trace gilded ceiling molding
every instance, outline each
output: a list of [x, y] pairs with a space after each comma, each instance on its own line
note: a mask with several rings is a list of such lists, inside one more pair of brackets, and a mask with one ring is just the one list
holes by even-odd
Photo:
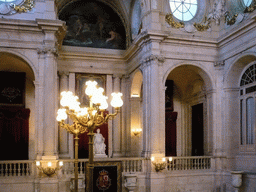
[[10, 4], [11, 9], [12, 8], [17, 12], [27, 12], [31, 10], [34, 6], [34, 0], [25, 0], [23, 3], [18, 5], [14, 4]]
[[170, 13], [166, 15], [165, 18], [166, 21], [171, 27], [179, 29], [177, 28], [184, 28], [184, 26], [185, 26], [183, 22], [179, 22], [175, 21], [172, 14]]

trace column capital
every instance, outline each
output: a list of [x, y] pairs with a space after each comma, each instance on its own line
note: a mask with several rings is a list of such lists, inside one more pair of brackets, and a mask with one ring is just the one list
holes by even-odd
[[124, 75], [125, 74], [117, 73], [115, 75], [114, 73], [112, 77], [115, 78], [113, 79], [117, 78], [121, 79]]
[[67, 71], [58, 71], [59, 76], [69, 76], [69, 72]]
[[58, 49], [54, 47], [41, 47], [43, 48], [39, 48], [38, 47], [37, 52], [39, 55], [42, 54], [55, 54], [53, 55], [58, 56]]
[[142, 69], [152, 64], [152, 61], [156, 61], [159, 67], [160, 66], [165, 62], [165, 57], [162, 55], [156, 55], [152, 54], [146, 57], [146, 58], [142, 60], [141, 65], [141, 70], [144, 70]]
[[214, 62], [214, 65], [215, 69], [222, 70], [220, 69], [224, 69], [225, 64], [225, 60], [221, 60], [223, 61], [218, 61]]

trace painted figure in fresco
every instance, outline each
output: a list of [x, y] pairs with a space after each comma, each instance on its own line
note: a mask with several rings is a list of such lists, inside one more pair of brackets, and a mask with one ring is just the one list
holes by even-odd
[[110, 44], [111, 48], [117, 48], [121, 47], [123, 42], [122, 39], [121, 35], [118, 33], [113, 29], [112, 31], [111, 29], [109, 33], [110, 37], [111, 38], [107, 38], [106, 43]]
[[103, 142], [105, 142], [105, 138], [103, 136], [100, 132], [100, 129], [97, 129], [97, 133], [94, 136], [94, 154], [105, 154], [106, 146], [107, 145]]

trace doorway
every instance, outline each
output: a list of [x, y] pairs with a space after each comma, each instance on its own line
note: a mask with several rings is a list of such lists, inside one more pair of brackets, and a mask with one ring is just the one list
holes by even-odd
[[203, 103], [202, 103], [200, 104], [199, 104], [192, 106], [192, 156], [203, 156], [204, 154], [204, 134], [203, 115]]

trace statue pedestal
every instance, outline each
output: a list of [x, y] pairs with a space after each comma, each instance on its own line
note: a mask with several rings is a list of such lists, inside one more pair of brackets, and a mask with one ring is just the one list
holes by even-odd
[[96, 154], [95, 153], [94, 158], [107, 158], [107, 155], [105, 154]]

